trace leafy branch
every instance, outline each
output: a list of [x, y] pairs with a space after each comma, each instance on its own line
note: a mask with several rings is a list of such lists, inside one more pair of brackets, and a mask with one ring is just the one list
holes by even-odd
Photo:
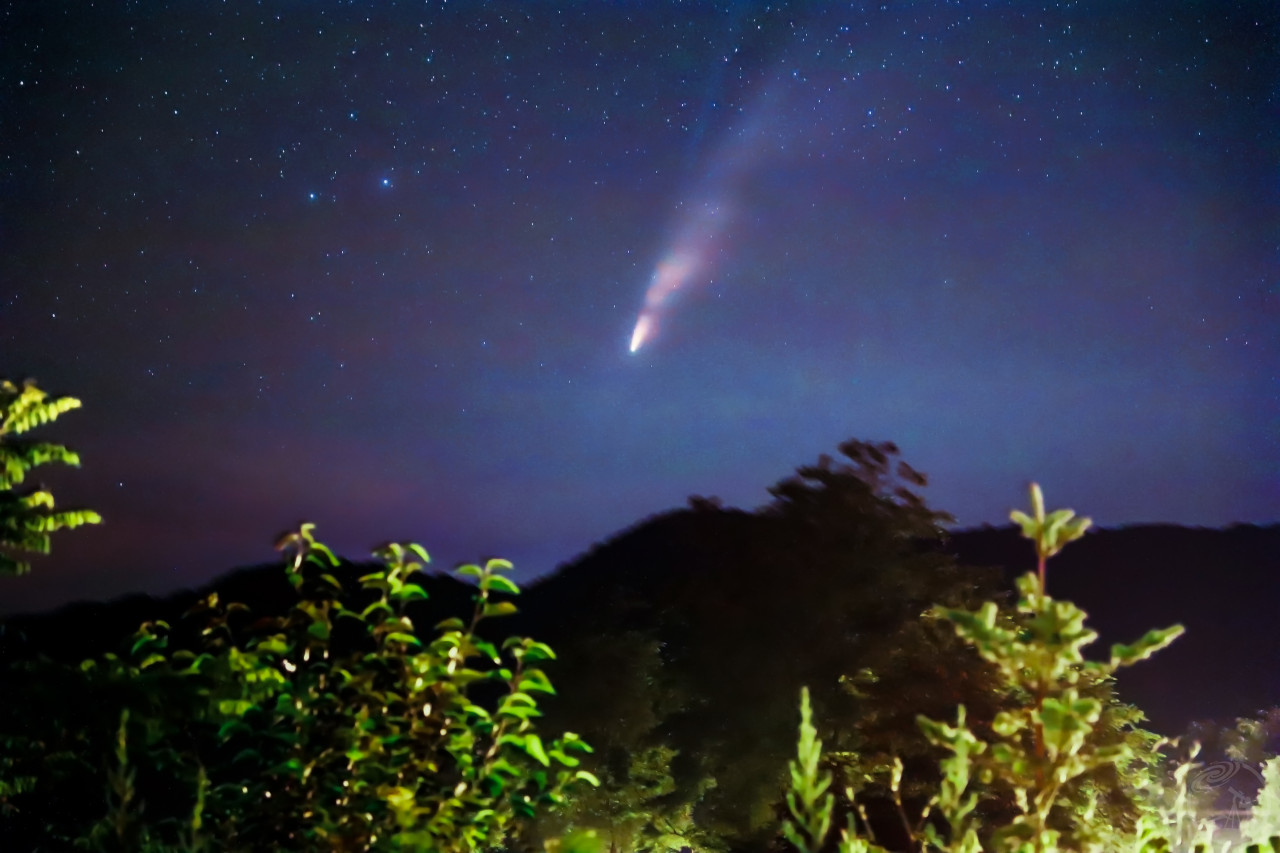
[[76, 453], [59, 444], [29, 441], [15, 438], [56, 419], [62, 414], [80, 407], [81, 401], [73, 397], [50, 398], [30, 380], [20, 388], [7, 380], [0, 380], [0, 550], [0, 575], [22, 575], [30, 571], [30, 563], [5, 551], [47, 554], [51, 547], [51, 534], [59, 530], [101, 523], [102, 519], [96, 512], [84, 509], [56, 510], [52, 493], [41, 488], [18, 491], [32, 470], [52, 462], [79, 467], [80, 459]]

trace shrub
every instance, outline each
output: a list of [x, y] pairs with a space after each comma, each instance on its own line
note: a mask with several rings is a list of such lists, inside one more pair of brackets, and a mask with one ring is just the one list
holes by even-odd
[[[67, 826], [67, 812], [41, 810], [41, 798], [70, 780], [83, 789], [86, 763], [75, 764], [76, 780], [39, 773], [9, 805], [42, 822], [41, 831], [94, 850], [287, 849], [293, 851], [397, 849], [460, 853], [495, 846], [517, 832], [522, 821], [560, 802], [568, 785], [596, 780], [577, 765], [589, 746], [571, 733], [546, 741], [536, 732], [537, 696], [554, 690], [541, 665], [555, 656], [549, 647], [527, 637], [513, 637], [496, 646], [477, 631], [488, 619], [516, 612], [505, 596], [519, 593], [504, 560], [460, 567], [456, 573], [475, 582], [474, 609], [468, 618], [446, 618], [431, 636], [421, 635], [407, 608], [427, 593], [414, 579], [428, 559], [420, 546], [392, 544], [377, 553], [383, 565], [361, 577], [358, 609], [346, 606], [342, 585], [331, 572], [340, 564], [306, 525], [280, 543], [289, 556], [284, 569], [299, 598], [286, 615], [250, 619], [242, 606], [223, 603], [213, 594], [176, 627], [158, 621], [141, 626], [128, 653], [86, 661], [80, 673], [82, 691], [102, 708], [91, 721], [69, 714], [33, 744], [39, 751], [76, 749], [108, 758], [106, 769], [91, 775], [107, 788], [107, 813], [91, 825]], [[28, 753], [19, 770], [38, 768], [40, 755]]]
[[[1132, 828], [1111, 825], [1087, 786], [1091, 775], [1111, 768], [1124, 777], [1128, 768], [1149, 766], [1155, 744], [1122, 740], [1101, 746], [1093, 736], [1103, 718], [1104, 703], [1089, 694], [1092, 686], [1110, 681], [1117, 670], [1149, 657], [1182, 634], [1181, 625], [1151, 632], [1131, 645], [1115, 645], [1107, 662], [1086, 661], [1082, 651], [1097, 635], [1085, 626], [1085, 613], [1070, 603], [1055, 601], [1044, 591], [1045, 561], [1088, 527], [1087, 520], [1072, 521], [1073, 513], [1061, 510], [1046, 516], [1038, 487], [1032, 486], [1033, 516], [1014, 513], [1026, 536], [1036, 544], [1039, 570], [1018, 580], [1019, 599], [1013, 614], [1004, 614], [990, 601], [976, 612], [942, 608], [939, 612], [998, 672], [1007, 694], [1021, 700], [997, 715], [984, 738], [967, 725], [964, 706], [959, 707], [954, 725], [922, 717], [917, 720], [927, 739], [947, 752], [940, 764], [942, 782], [918, 819], [912, 820], [897, 801], [914, 850], [953, 853], [1051, 853], [1062, 850], [1097, 853], [1168, 850], [1179, 829], [1153, 818], [1154, 809]], [[825, 844], [835, 800], [830, 774], [820, 770], [821, 748], [811, 725], [807, 691], [802, 694], [800, 735], [787, 802], [790, 815], [782, 834], [802, 853], [813, 853]], [[838, 842], [841, 853], [887, 853], [870, 838], [862, 838], [852, 812]], [[977, 811], [981, 798], [995, 796], [1013, 802], [1013, 816], [999, 825], [984, 826]], [[1074, 807], [1065, 792], [1083, 782], [1082, 791], [1094, 799]], [[900, 789], [902, 766], [898, 763], [890, 783], [895, 796]], [[854, 791], [845, 794], [857, 807]]]

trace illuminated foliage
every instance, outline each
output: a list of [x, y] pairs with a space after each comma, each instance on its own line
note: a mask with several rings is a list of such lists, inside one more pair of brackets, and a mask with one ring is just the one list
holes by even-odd
[[[362, 592], [348, 598], [334, 573], [341, 565], [306, 525], [280, 542], [289, 557], [284, 571], [299, 600], [284, 615], [250, 618], [243, 608], [212, 595], [177, 626], [156, 621], [140, 627], [128, 652], [84, 662], [79, 693], [102, 703], [95, 717], [69, 713], [48, 728], [8, 770], [13, 779], [26, 778], [25, 790], [9, 802], [16, 826], [99, 850], [237, 849], [305, 851], [395, 849], [465, 853], [502, 844], [541, 809], [556, 806], [573, 783], [594, 784], [596, 779], [578, 765], [590, 748], [574, 734], [544, 740], [535, 727], [539, 696], [555, 692], [542, 666], [555, 655], [547, 645], [522, 636], [494, 644], [477, 631], [487, 620], [516, 612], [507, 596], [520, 592], [502, 559], [459, 568], [457, 574], [474, 582], [474, 607], [468, 617], [444, 619], [431, 636], [418, 631], [407, 606], [428, 594], [417, 578], [428, 558], [421, 546], [392, 544], [377, 553], [382, 565], [358, 578]], [[69, 784], [82, 791], [92, 778], [108, 790], [106, 815], [77, 826], [75, 810], [57, 809], [57, 791]], [[43, 752], [77, 749], [83, 760], [61, 775], [42, 768]], [[108, 754], [106, 777], [96, 771]]]
[[44, 488], [22, 488], [29, 473], [36, 468], [53, 462], [77, 467], [81, 461], [76, 453], [59, 444], [26, 440], [18, 437], [42, 425], [52, 422], [67, 411], [80, 407], [80, 400], [71, 397], [51, 398], [30, 380], [20, 388], [8, 380], [0, 380], [0, 575], [21, 575], [30, 571], [30, 563], [5, 551], [49, 554], [52, 532], [101, 522], [101, 516], [90, 510], [56, 510], [53, 495]]
[[[1263, 787], [1248, 819], [1241, 824], [1240, 828], [1242, 836], [1249, 841], [1260, 844], [1280, 835], [1280, 758], [1271, 758], [1263, 764]], [[1274, 848], [1280, 845], [1273, 843]]]
[[[1086, 660], [1082, 650], [1097, 637], [1085, 624], [1086, 614], [1069, 602], [1056, 601], [1044, 594], [1040, 577], [1031, 573], [1018, 580], [1019, 599], [1012, 614], [989, 601], [976, 611], [940, 607], [937, 614], [953, 624], [958, 635], [996, 669], [1005, 694], [1019, 700], [997, 713], [988, 730], [979, 734], [969, 724], [962, 704], [953, 725], [921, 716], [917, 721], [927, 739], [946, 753], [940, 763], [941, 783], [917, 820], [910, 820], [900, 797], [896, 801], [913, 850], [947, 853], [1113, 853], [1118, 850], [1166, 851], [1180, 830], [1154, 818], [1154, 807], [1133, 827], [1116, 826], [1098, 806], [1095, 789], [1084, 787], [1085, 803], [1067, 796], [1069, 789], [1105, 769], [1140, 769], [1151, 758], [1137, 753], [1155, 744], [1122, 740], [1101, 745], [1094, 734], [1104, 722], [1105, 703], [1091, 694], [1094, 687], [1110, 680], [1118, 669], [1148, 658], [1182, 634], [1181, 626], [1150, 632], [1133, 644], [1113, 646], [1108, 662]], [[810, 725], [807, 692], [802, 697], [802, 725], [787, 803], [792, 816], [782, 831], [801, 853], [820, 850], [829, 830], [834, 796], [828, 791], [830, 776], [820, 774], [821, 748]], [[1038, 488], [1033, 487], [1034, 517], [1023, 530], [1036, 543], [1038, 556], [1055, 554], [1069, 538], [1054, 539], [1052, 519], [1070, 519], [1061, 512], [1045, 516]], [[984, 798], [1011, 800], [1015, 807], [1007, 820], [984, 824], [979, 808]], [[841, 852], [885, 850], [860, 837], [852, 814], [839, 842]], [[897, 763], [889, 786], [896, 796], [901, 789], [902, 764]], [[856, 802], [856, 791], [848, 790], [845, 797]]]
[[1010, 519], [1020, 527], [1023, 535], [1035, 544], [1037, 559], [1037, 574], [1042, 594], [1046, 589], [1046, 570], [1047, 560], [1061, 551], [1066, 544], [1083, 536], [1092, 523], [1090, 518], [1076, 518], [1073, 509], [1061, 509], [1045, 514], [1043, 493], [1038, 483], [1032, 483], [1029, 488], [1032, 505], [1031, 516], [1017, 509], [1011, 512]]

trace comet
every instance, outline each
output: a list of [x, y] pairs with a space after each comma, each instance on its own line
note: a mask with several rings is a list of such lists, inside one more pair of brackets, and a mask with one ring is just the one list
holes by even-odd
[[729, 132], [713, 158], [706, 177], [692, 195], [693, 204], [679, 204], [668, 250], [655, 265], [630, 339], [629, 350], [633, 355], [656, 338], [662, 318], [678, 295], [691, 287], [709, 282], [714, 263], [725, 249], [724, 245], [730, 236], [730, 227], [739, 214], [739, 185], [750, 177], [764, 153], [770, 150], [776, 135], [764, 133], [779, 115], [778, 110], [789, 101], [783, 97], [775, 97], [770, 87], [757, 97], [745, 124]]
[[679, 230], [673, 247], [655, 266], [630, 340], [630, 352], [634, 354], [657, 333], [659, 319], [675, 296], [705, 273], [709, 265], [708, 259], [728, 224], [728, 214], [720, 203], [708, 202], [697, 208], [696, 213], [687, 219]]

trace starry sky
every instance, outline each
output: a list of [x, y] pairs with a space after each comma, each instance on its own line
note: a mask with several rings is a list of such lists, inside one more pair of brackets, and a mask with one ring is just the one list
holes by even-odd
[[1280, 521], [1280, 10], [1272, 0], [1229, 2], [486, 2], [14, 2], [0, 7], [0, 374], [85, 401], [44, 433], [81, 451], [81, 470], [41, 472], [64, 505], [92, 505], [107, 518], [102, 528], [63, 534], [31, 576], [5, 584], [3, 610], [199, 584], [234, 566], [271, 560], [274, 536], [304, 518], [335, 548], [357, 558], [388, 539], [421, 541], [444, 566], [502, 554], [531, 579], [640, 519], [705, 494], [748, 508], [767, 502], [766, 487], [850, 437], [893, 441], [932, 482], [925, 495], [965, 526], [1004, 522], [1036, 478], [1053, 506], [1070, 505], [1105, 526], [1154, 521], [1213, 526]]

